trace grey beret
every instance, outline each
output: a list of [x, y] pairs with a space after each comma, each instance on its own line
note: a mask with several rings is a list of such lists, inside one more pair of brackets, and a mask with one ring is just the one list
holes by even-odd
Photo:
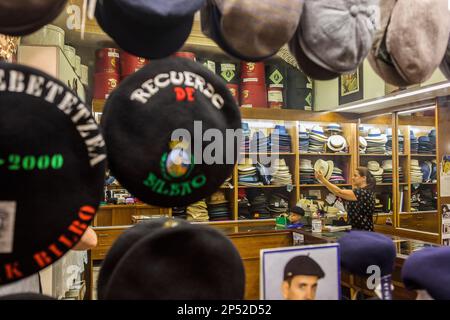
[[376, 35], [375, 46], [369, 59], [374, 71], [387, 82], [400, 87], [416, 84], [426, 81], [438, 67], [444, 57], [449, 35], [449, 17], [447, 5], [447, 0], [381, 0], [382, 25], [384, 23], [384, 33]]
[[449, 36], [449, 40], [446, 53], [442, 62], [440, 68], [445, 77], [449, 80], [450, 80], [450, 38]]
[[379, 0], [305, 0], [302, 16], [300, 22], [300, 27], [302, 31], [299, 41], [301, 47], [310, 60], [323, 68], [336, 73], [345, 73], [354, 71], [363, 61], [366, 57], [372, 45], [376, 29], [379, 27]]
[[239, 0], [214, 0], [221, 14], [221, 30], [223, 37], [234, 50], [247, 57], [265, 57], [273, 55], [277, 53], [279, 49], [291, 39], [295, 32], [299, 23], [303, 8], [303, 0], [249, 0], [245, 1]]

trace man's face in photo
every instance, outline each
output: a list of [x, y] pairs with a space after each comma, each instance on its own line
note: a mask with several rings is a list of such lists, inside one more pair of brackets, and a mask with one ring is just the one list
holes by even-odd
[[315, 300], [318, 283], [319, 277], [315, 276], [298, 275], [296, 276], [292, 277], [290, 281], [284, 281], [282, 285], [282, 289], [283, 295], [286, 300]]

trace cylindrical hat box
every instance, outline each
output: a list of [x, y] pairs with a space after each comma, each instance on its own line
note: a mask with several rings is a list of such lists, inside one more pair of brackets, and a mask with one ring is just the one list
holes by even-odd
[[268, 108], [267, 99], [267, 92], [265, 84], [243, 83], [241, 85], [240, 97], [241, 95], [241, 107], [252, 108]]
[[297, 88], [305, 88], [312, 89], [313, 85], [312, 80], [305, 75], [299, 70], [295, 68], [291, 67], [290, 67], [287, 72], [287, 85], [288, 87]]
[[120, 53], [118, 49], [112, 48], [104, 48], [96, 51], [96, 60], [95, 73], [113, 73], [120, 74]]
[[241, 64], [241, 75], [242, 83], [246, 83], [250, 82], [254, 83], [261, 84], [265, 83], [265, 66], [263, 62], [246, 62], [242, 61]]
[[177, 52], [173, 55], [176, 57], [179, 57], [188, 59], [194, 61], [196, 61], [196, 57], [195, 53], [189, 52]]
[[40, 46], [38, 45], [51, 46], [57, 46], [64, 50], [65, 36], [65, 31], [61, 28], [54, 25], [49, 24], [35, 32], [22, 38], [21, 40], [21, 44], [26, 45], [35, 45]]
[[239, 86], [238, 84], [228, 83], [226, 85], [232, 95], [235, 99], [236, 103], [239, 104]]
[[122, 78], [134, 73], [143, 67], [148, 63], [147, 59], [135, 56], [127, 52], [121, 50], [120, 54], [121, 74]]
[[289, 88], [288, 86], [287, 95], [287, 104], [289, 109], [294, 109], [307, 110], [312, 111], [314, 106], [314, 94], [313, 89], [306, 89], [308, 88], [303, 89]]
[[120, 82], [119, 75], [115, 73], [96, 73], [94, 76], [94, 99], [107, 99], [110, 93], [118, 86]]
[[219, 75], [226, 83], [237, 84], [239, 83], [238, 69], [238, 65], [236, 63], [222, 62], [218, 67], [218, 73]]
[[273, 86], [269, 86], [267, 90], [268, 92], [268, 107], [272, 109], [281, 109], [285, 107], [284, 100], [285, 100], [284, 95], [284, 88], [280, 87], [277, 85]]

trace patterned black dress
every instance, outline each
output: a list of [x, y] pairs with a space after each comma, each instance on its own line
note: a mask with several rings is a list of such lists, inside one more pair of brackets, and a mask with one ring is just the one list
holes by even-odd
[[375, 207], [375, 195], [371, 190], [363, 188], [357, 188], [353, 190], [353, 191], [358, 201], [347, 201], [348, 222], [352, 227], [353, 230], [362, 230], [373, 231], [374, 227], [373, 222], [373, 214]]

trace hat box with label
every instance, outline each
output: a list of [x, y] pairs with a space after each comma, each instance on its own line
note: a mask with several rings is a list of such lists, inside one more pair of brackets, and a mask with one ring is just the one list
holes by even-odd
[[232, 95], [235, 99], [236, 103], [239, 104], [239, 86], [238, 84], [230, 83], [225, 84], [230, 91]]
[[219, 64], [218, 69], [218, 74], [226, 83], [233, 84], [238, 84], [239, 82], [239, 78], [238, 65], [235, 63], [227, 62], [223, 62]]
[[95, 73], [113, 73], [120, 74], [120, 53], [118, 49], [112, 48], [104, 48], [96, 51], [96, 58]]
[[120, 82], [120, 78], [118, 74], [114, 73], [96, 73], [94, 76], [94, 99], [107, 99], [110, 93], [116, 88], [117, 88]]
[[147, 59], [135, 56], [127, 52], [122, 50], [120, 54], [121, 74], [122, 78], [123, 78], [137, 71], [143, 67], [148, 63]]
[[241, 77], [242, 83], [250, 83], [265, 84], [265, 66], [263, 62], [246, 62], [242, 61], [241, 64]]
[[268, 87], [268, 104], [269, 108], [278, 109], [285, 108], [286, 94], [285, 90], [286, 86], [285, 84], [287, 80], [287, 70], [285, 66], [279, 65], [270, 65], [266, 67], [266, 80]]
[[250, 83], [242, 83], [241, 86], [240, 97], [241, 95], [241, 107], [252, 108], [268, 108], [267, 99], [267, 92], [266, 88], [265, 83], [260, 84]]
[[286, 90], [287, 104], [287, 108], [292, 109], [313, 110], [314, 102], [314, 95], [313, 84], [312, 80], [305, 75], [297, 69], [293, 68], [288, 68], [287, 77], [287, 86]]
[[281, 109], [285, 107], [284, 100], [284, 89], [283, 87], [279, 87], [275, 85], [270, 85], [267, 89], [268, 97], [268, 107], [272, 109]]

